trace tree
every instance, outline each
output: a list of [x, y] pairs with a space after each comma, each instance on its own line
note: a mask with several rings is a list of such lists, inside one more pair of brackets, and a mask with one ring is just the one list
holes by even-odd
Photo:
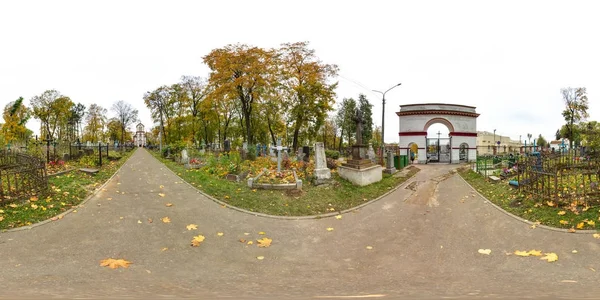
[[328, 111], [332, 110], [337, 82], [327, 83], [332, 78], [336, 76], [339, 68], [335, 65], [324, 64], [318, 60], [313, 49], [308, 49], [308, 42], [298, 42], [296, 43], [285, 43], [277, 52], [280, 74], [279, 79], [289, 111], [289, 115], [293, 124], [293, 139], [292, 146], [295, 151], [298, 146], [298, 136], [301, 129], [307, 127], [308, 135], [314, 137], [323, 124]]
[[30, 111], [23, 103], [23, 98], [19, 97], [17, 100], [9, 103], [5, 106], [3, 116], [5, 122], [2, 126], [2, 132], [5, 138], [5, 142], [10, 143], [16, 140], [25, 139], [25, 135], [27, 131], [26, 124], [30, 117]]
[[94, 143], [100, 140], [100, 136], [103, 131], [106, 122], [106, 118], [107, 110], [104, 108], [96, 104], [91, 104], [89, 107], [86, 119], [87, 124], [85, 127], [85, 135], [88, 140]]
[[358, 108], [362, 114], [363, 120], [362, 140], [366, 142], [370, 142], [372, 138], [373, 128], [372, 109], [373, 105], [370, 103], [364, 94], [359, 94], [358, 103]]
[[167, 137], [164, 130], [165, 118], [169, 116], [168, 107], [169, 106], [170, 94], [169, 88], [166, 86], [162, 86], [152, 92], [148, 92], [144, 94], [143, 98], [146, 105], [151, 111], [151, 115], [154, 121], [160, 123], [159, 133], [167, 144]]
[[191, 121], [192, 141], [195, 143], [197, 140], [197, 136], [196, 136], [199, 131], [199, 120], [202, 116], [201, 109], [201, 104], [209, 90], [207, 88], [207, 82], [205, 78], [194, 76], [182, 76], [180, 84], [183, 88], [186, 93], [189, 100], [189, 110], [191, 114], [192, 123]]
[[125, 134], [126, 128], [138, 120], [138, 110], [134, 109], [130, 104], [123, 101], [124, 100], [119, 100], [113, 104], [112, 109], [116, 114], [116, 119], [120, 122], [121, 132], [121, 145], [123, 145], [124, 141]]
[[600, 150], [600, 124], [596, 121], [592, 121], [588, 122], [582, 122], [579, 127], [582, 135], [582, 139], [587, 150], [595, 154]]
[[38, 96], [35, 96], [30, 100], [32, 107], [34, 117], [40, 120], [41, 126], [44, 130], [40, 132], [41, 135], [50, 138], [54, 137], [59, 124], [66, 123], [68, 118], [70, 115], [70, 110], [74, 103], [69, 99], [71, 98], [61, 95], [57, 90], [48, 90]]
[[69, 126], [69, 138], [70, 140], [74, 140], [79, 137], [79, 134], [83, 131], [80, 129], [81, 125], [81, 121], [83, 118], [85, 114], [85, 110], [86, 108], [84, 104], [78, 103], [79, 104], [73, 106], [70, 111]]
[[562, 137], [560, 130], [561, 129], [557, 129], [556, 134], [555, 132], [555, 136], [556, 140], [560, 140]]
[[527, 136], [530, 146], [531, 145], [531, 141], [532, 135], [531, 133], [528, 133]]
[[335, 120], [337, 125], [340, 130], [340, 138], [338, 150], [341, 151], [343, 140], [344, 135], [345, 131], [347, 135], [348, 144], [352, 143], [351, 142], [351, 138], [353, 134], [356, 129], [356, 125], [352, 118], [355, 112], [357, 106], [356, 101], [352, 98], [344, 98], [338, 109], [337, 115]]
[[569, 147], [573, 148], [574, 134], [576, 124], [584, 120], [588, 117], [588, 101], [586, 87], [574, 88], [567, 87], [560, 90], [565, 104], [565, 108], [562, 113], [563, 116], [566, 122], [567, 130], [567, 134], [565, 137], [569, 139]]
[[210, 69], [209, 83], [212, 87], [211, 97], [215, 99], [235, 99], [239, 104], [246, 130], [245, 138], [249, 144], [254, 144], [254, 139], [253, 134], [254, 132], [251, 118], [256, 105], [271, 86], [274, 81], [273, 75], [273, 52], [264, 50], [260, 48], [237, 44], [213, 50], [207, 55], [203, 57], [203, 61]]
[[543, 137], [540, 133], [536, 142], [537, 146], [541, 147], [542, 148], [546, 147], [548, 143], [547, 142]]
[[107, 129], [106, 134], [107, 136], [113, 143], [119, 140], [119, 136], [121, 132], [121, 128], [122, 128], [120, 121], [116, 118], [112, 118], [107, 122], [106, 127]]

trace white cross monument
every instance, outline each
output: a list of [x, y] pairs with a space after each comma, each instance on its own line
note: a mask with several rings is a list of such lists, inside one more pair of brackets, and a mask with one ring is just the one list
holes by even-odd
[[277, 146], [275, 147], [272, 146], [271, 149], [276, 150], [277, 150], [277, 171], [280, 172], [281, 172], [281, 154], [282, 150], [288, 150], [288, 147], [282, 147], [281, 142], [281, 138], [278, 138], [277, 141]]

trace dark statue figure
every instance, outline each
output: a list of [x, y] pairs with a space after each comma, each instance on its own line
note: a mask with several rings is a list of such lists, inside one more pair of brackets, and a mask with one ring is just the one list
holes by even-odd
[[362, 112], [358, 109], [356, 109], [355, 112], [353, 119], [356, 123], [356, 145], [362, 145], [362, 128], [364, 120], [363, 121]]

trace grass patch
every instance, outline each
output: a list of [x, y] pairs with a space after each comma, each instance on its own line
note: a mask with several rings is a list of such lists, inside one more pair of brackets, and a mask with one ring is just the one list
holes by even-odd
[[4, 229], [8, 229], [31, 225], [44, 220], [52, 218], [78, 205], [97, 188], [109, 179], [133, 153], [132, 151], [126, 153], [118, 160], [103, 162], [103, 166], [99, 168], [99, 172], [95, 175], [89, 175], [75, 170], [64, 174], [51, 177], [48, 178], [49, 192], [45, 195], [40, 195], [26, 199], [20, 199], [12, 203], [0, 204], [0, 230]]
[[600, 208], [598, 205], [585, 207], [580, 205], [572, 205], [559, 207], [554, 203], [539, 199], [531, 195], [521, 194], [518, 189], [510, 187], [507, 181], [503, 181], [498, 183], [491, 183], [483, 176], [469, 169], [463, 169], [459, 171], [460, 175], [480, 193], [495, 204], [507, 211], [522, 218], [545, 225], [558, 228], [579, 230], [584, 229], [600, 229]]
[[159, 160], [183, 179], [213, 197], [231, 205], [254, 212], [283, 216], [298, 216], [315, 215], [345, 210], [356, 206], [378, 197], [389, 191], [411, 177], [418, 172], [418, 168], [411, 168], [406, 177], [396, 177], [384, 173], [382, 181], [363, 187], [356, 186], [340, 177], [337, 173], [332, 173], [332, 183], [325, 186], [318, 186], [303, 184], [303, 191], [291, 190], [274, 190], [250, 189], [245, 180], [238, 182], [229, 181], [211, 173], [209, 169], [205, 167], [200, 169], [188, 170], [181, 164], [159, 157], [158, 153], [150, 152]]

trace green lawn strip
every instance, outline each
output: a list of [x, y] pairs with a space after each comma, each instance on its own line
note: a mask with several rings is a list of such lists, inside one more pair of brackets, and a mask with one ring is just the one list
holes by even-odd
[[345, 210], [359, 205], [382, 195], [408, 179], [419, 171], [414, 167], [407, 176], [402, 178], [384, 174], [382, 181], [363, 187], [356, 186], [333, 173], [333, 183], [325, 186], [316, 186], [304, 184], [301, 192], [294, 191], [276, 190], [250, 189], [246, 181], [234, 182], [211, 175], [203, 169], [186, 170], [181, 164], [159, 157], [157, 153], [153, 153], [160, 161], [186, 181], [215, 198], [236, 207], [255, 212], [281, 216], [300, 216], [315, 215]]
[[[492, 183], [486, 180], [485, 177], [471, 170], [467, 169], [459, 172], [461, 176], [479, 192], [495, 204], [507, 211], [524, 219], [534, 222], [539, 222], [544, 225], [565, 229], [576, 228], [577, 224], [584, 223], [583, 229], [600, 229], [600, 205], [589, 206], [587, 210], [579, 205], [577, 214], [565, 207], [548, 206], [547, 201], [535, 197], [531, 195], [520, 194], [518, 189], [510, 187], [507, 181], [503, 181], [498, 183]], [[566, 212], [563, 216], [558, 214], [562, 211]], [[562, 224], [561, 221], [566, 221], [566, 224]]]
[[[120, 160], [112, 161], [103, 161], [103, 166], [98, 168], [99, 172], [94, 175], [85, 174], [76, 170], [61, 175], [49, 177], [48, 182], [50, 192], [46, 195], [40, 195], [36, 198], [22, 199], [16, 201], [11, 204], [7, 203], [0, 205], [0, 230], [27, 226], [53, 217], [73, 207], [78, 205], [90, 194], [110, 178], [131, 155], [133, 151], [123, 154]], [[73, 163], [74, 166], [78, 164]]]

